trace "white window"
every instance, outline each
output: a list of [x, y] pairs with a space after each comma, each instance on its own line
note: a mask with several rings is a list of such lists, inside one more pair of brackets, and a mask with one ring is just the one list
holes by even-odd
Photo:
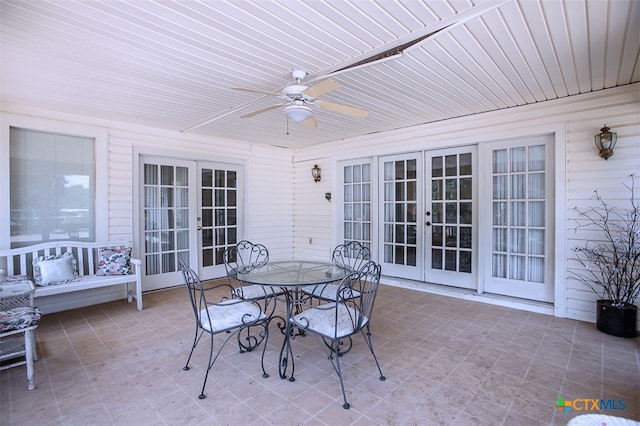
[[35, 131], [11, 127], [10, 132], [10, 237], [12, 248], [36, 244], [44, 241], [74, 239], [96, 241], [95, 210], [96, 188], [95, 139]]

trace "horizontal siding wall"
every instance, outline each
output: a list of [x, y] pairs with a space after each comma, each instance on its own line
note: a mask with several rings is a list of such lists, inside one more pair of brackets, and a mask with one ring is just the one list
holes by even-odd
[[[323, 200], [323, 193], [334, 190], [324, 177], [334, 175], [337, 162], [346, 159], [371, 157], [480, 143], [515, 137], [547, 133], [566, 128], [566, 135], [560, 135], [559, 139], [566, 142], [565, 151], [559, 155], [566, 155], [565, 174], [557, 170], [557, 206], [564, 221], [556, 224], [556, 231], [562, 238], [556, 253], [555, 263], [559, 269], [556, 275], [556, 305], [563, 308], [555, 315], [595, 322], [595, 295], [567, 277], [572, 249], [580, 242], [573, 229], [572, 208], [586, 205], [595, 189], [617, 201], [628, 201], [622, 184], [630, 173], [640, 174], [640, 85], [636, 84], [547, 102], [419, 126], [315, 146], [295, 152], [294, 165], [296, 179], [295, 252], [301, 254], [328, 253], [336, 242], [329, 237], [337, 232], [337, 224], [330, 218], [336, 215], [333, 205]], [[614, 156], [607, 161], [600, 159], [592, 138], [605, 123], [619, 134]], [[310, 169], [315, 162], [323, 168], [323, 185], [314, 184], [310, 177]], [[313, 246], [308, 245], [308, 237], [326, 235], [314, 240]]]
[[[317, 160], [313, 159], [295, 162], [294, 173], [295, 190], [294, 219], [294, 256], [298, 259], [302, 259], [326, 261], [330, 260], [330, 252], [333, 245], [333, 235], [331, 223], [332, 214], [331, 209], [333, 204], [325, 199], [325, 193], [332, 192], [332, 166], [328, 159]], [[321, 180], [315, 183], [310, 170], [317, 164], [321, 171]]]
[[294, 224], [293, 219], [294, 189], [294, 183], [292, 179], [292, 161], [293, 155], [291, 150], [264, 146], [254, 145], [251, 152], [251, 165], [248, 169], [248, 204], [249, 222], [247, 227], [249, 231], [248, 237], [253, 241], [265, 244], [269, 248], [270, 259], [277, 260], [287, 260], [293, 257], [293, 234]]
[[[117, 123], [16, 106], [3, 105], [3, 113], [21, 117], [26, 121], [49, 120], [57, 123], [56, 131], [63, 133], [66, 127], [90, 126], [106, 129], [105, 170], [103, 174], [107, 177], [105, 204], [108, 211], [105, 223], [97, 223], [102, 229], [103, 238], [115, 241], [132, 241], [138, 257], [140, 243], [136, 239], [134, 224], [137, 220], [142, 227], [143, 220], [133, 209], [133, 198], [136, 192], [133, 186], [136, 154], [160, 156], [193, 160], [218, 161], [245, 165], [246, 190], [245, 209], [245, 234], [239, 237], [262, 242], [268, 245], [272, 258], [290, 259], [293, 255], [293, 216], [294, 188], [292, 159], [294, 153], [289, 149], [253, 144], [240, 141], [230, 141], [139, 126], [126, 123]], [[76, 298], [67, 295], [43, 302], [62, 310], [126, 297], [124, 292], [117, 288], [84, 293]], [[8, 140], [2, 142], [4, 151], [8, 152]], [[38, 129], [37, 123], [32, 126], [27, 124], [22, 127]], [[2, 125], [11, 126], [9, 120]]]

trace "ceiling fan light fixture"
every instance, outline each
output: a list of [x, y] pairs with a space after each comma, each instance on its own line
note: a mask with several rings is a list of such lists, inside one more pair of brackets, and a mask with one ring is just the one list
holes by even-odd
[[312, 117], [312, 111], [309, 107], [301, 105], [291, 105], [284, 108], [284, 112], [288, 119], [296, 123], [302, 122]]

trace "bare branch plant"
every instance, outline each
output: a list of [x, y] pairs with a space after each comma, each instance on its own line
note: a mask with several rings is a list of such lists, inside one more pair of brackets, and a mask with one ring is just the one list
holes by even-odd
[[598, 230], [602, 232], [602, 239], [594, 240], [588, 240], [584, 245], [573, 248], [575, 259], [582, 267], [569, 272], [570, 276], [582, 283], [596, 294], [601, 300], [610, 300], [612, 306], [621, 307], [628, 307], [633, 304], [640, 295], [640, 202], [636, 199], [635, 188], [635, 176], [631, 174], [631, 185], [623, 184], [630, 192], [630, 208], [621, 208], [610, 205], [602, 199], [598, 192], [594, 191], [593, 199], [597, 200], [598, 205], [581, 209], [576, 208], [578, 216], [575, 220], [577, 224], [576, 229]]

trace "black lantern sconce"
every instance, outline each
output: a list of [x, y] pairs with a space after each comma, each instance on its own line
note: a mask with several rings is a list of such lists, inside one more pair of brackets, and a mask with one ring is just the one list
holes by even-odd
[[312, 169], [311, 171], [314, 182], [318, 183], [321, 179], [321, 171], [320, 167], [316, 164]]
[[610, 132], [610, 128], [605, 125], [600, 129], [601, 133], [594, 136], [595, 144], [599, 150], [599, 156], [606, 160], [613, 155], [613, 148], [615, 147], [617, 140], [617, 132]]

